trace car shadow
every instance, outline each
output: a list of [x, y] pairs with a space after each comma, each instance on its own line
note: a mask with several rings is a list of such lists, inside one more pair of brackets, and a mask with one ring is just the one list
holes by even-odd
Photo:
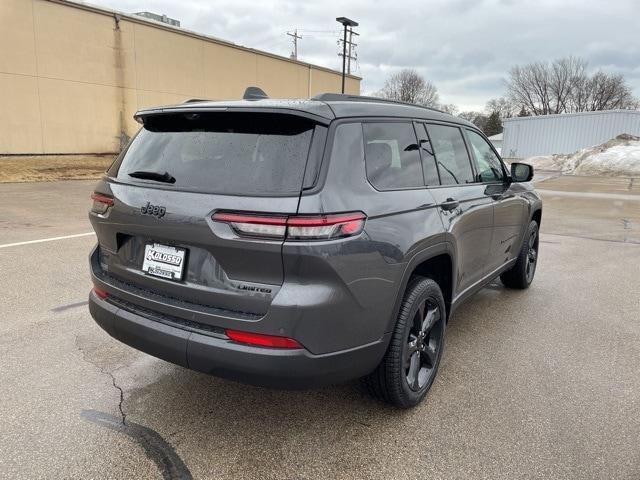
[[[143, 366], [122, 367], [116, 374], [119, 383], [125, 390], [124, 410], [127, 420], [154, 430], [173, 446], [193, 472], [195, 462], [201, 468], [200, 475], [215, 476], [216, 472], [207, 468], [221, 468], [227, 476], [235, 472], [241, 474], [240, 466], [251, 469], [271, 465], [275, 468], [284, 461], [304, 469], [324, 468], [329, 461], [338, 469], [346, 469], [354, 459], [371, 461], [374, 452], [366, 447], [372, 435], [391, 442], [390, 451], [399, 458], [411, 453], [400, 448], [406, 441], [403, 429], [424, 428], [418, 435], [432, 440], [446, 431], [448, 423], [462, 415], [460, 397], [462, 391], [466, 395], [483, 374], [474, 358], [475, 350], [501, 330], [507, 308], [522, 293], [506, 289], [498, 282], [494, 282], [462, 305], [448, 324], [444, 354], [438, 377], [424, 402], [412, 410], [400, 410], [373, 399], [356, 382], [305, 391], [284, 391], [245, 385], [193, 371], [147, 357]], [[251, 458], [239, 456], [239, 452], [251, 452]], [[377, 468], [387, 468], [380, 463]]]

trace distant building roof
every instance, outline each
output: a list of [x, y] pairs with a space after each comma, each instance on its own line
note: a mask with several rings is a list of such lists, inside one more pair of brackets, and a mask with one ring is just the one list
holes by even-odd
[[606, 110], [590, 111], [571, 113], [566, 113], [543, 115], [534, 115], [522, 117], [517, 116], [503, 119], [503, 124], [516, 122], [529, 121], [543, 121], [551, 119], [558, 118], [569, 121], [571, 119], [584, 116], [609, 116], [622, 114], [629, 115], [640, 115], [640, 110], [630, 109], [613, 109], [611, 110]]

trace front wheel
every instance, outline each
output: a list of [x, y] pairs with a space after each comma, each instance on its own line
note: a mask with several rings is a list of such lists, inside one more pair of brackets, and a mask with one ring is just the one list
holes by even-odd
[[438, 284], [432, 279], [415, 277], [410, 282], [405, 293], [391, 341], [386, 354], [381, 363], [373, 373], [363, 379], [364, 386], [372, 395], [397, 407], [406, 408], [415, 406], [425, 397], [435, 378], [443, 350], [446, 319], [444, 298]]
[[525, 237], [515, 265], [509, 270], [503, 273], [500, 277], [502, 282], [506, 287], [518, 289], [525, 289], [529, 287], [533, 280], [537, 265], [539, 245], [539, 230], [537, 222], [533, 221], [529, 224]]

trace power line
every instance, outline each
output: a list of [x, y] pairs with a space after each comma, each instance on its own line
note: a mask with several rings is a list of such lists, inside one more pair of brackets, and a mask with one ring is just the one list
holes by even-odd
[[317, 30], [299, 29], [299, 32], [307, 34], [310, 33], [322, 33], [338, 35], [343, 31], [339, 30]]
[[278, 37], [274, 37], [273, 34], [269, 34], [267, 37], [251, 42], [251, 44], [263, 49], [279, 43], [283, 42], [284, 40], [280, 35], [288, 33], [285, 31], [278, 33]]

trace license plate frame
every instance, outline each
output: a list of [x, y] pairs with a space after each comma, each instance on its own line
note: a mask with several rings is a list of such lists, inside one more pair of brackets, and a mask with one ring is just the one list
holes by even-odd
[[187, 254], [187, 249], [155, 242], [146, 244], [144, 254], [142, 266], [142, 270], [145, 274], [171, 281], [181, 281], [183, 277]]

